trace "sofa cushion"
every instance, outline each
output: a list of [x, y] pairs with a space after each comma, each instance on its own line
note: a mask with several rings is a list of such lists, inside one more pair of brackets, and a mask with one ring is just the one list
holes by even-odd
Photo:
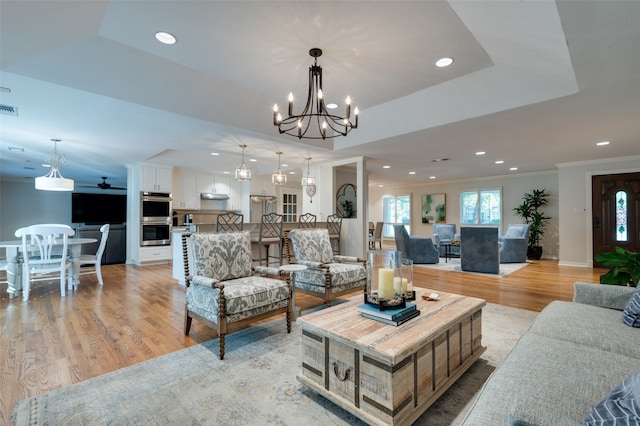
[[[362, 285], [362, 281], [366, 281], [366, 269], [360, 264], [336, 263], [329, 263], [328, 265], [331, 277], [332, 287], [337, 291], [341, 288], [353, 288], [348, 285], [355, 284]], [[304, 288], [304, 285], [308, 285], [326, 288], [326, 277], [324, 269], [318, 269], [311, 268], [296, 273], [296, 287]]]
[[[234, 316], [239, 319], [243, 317], [254, 316], [249, 313], [255, 313], [257, 309], [282, 302], [288, 303], [289, 289], [286, 281], [260, 276], [251, 276], [223, 282], [226, 305], [225, 308], [227, 317]], [[219, 308], [220, 290], [198, 285], [191, 285], [186, 290], [188, 308], [217, 323], [216, 319], [219, 315]]]
[[585, 417], [596, 404], [602, 399], [603, 393], [612, 388], [631, 372], [638, 370], [638, 359], [529, 332], [525, 334], [499, 367], [484, 385], [478, 398], [473, 405], [463, 424], [480, 426], [512, 424], [561, 425], [583, 425]]
[[638, 345], [638, 331], [626, 326], [621, 320], [621, 311], [577, 303], [558, 301], [554, 301], [542, 310], [530, 328], [530, 332], [560, 340], [567, 341], [635, 358], [640, 360], [640, 345]]
[[608, 394], [601, 402], [597, 404], [585, 419], [585, 425], [589, 426], [626, 425], [636, 425], [640, 424], [640, 372], [636, 372], [629, 375]]
[[333, 252], [327, 229], [298, 229], [290, 231], [289, 235], [293, 246], [296, 259], [301, 262], [301, 260], [314, 262], [327, 263], [331, 262], [333, 257]]
[[251, 243], [249, 231], [245, 232], [212, 234], [210, 233], [196, 233], [191, 236], [195, 258], [193, 271], [193, 275], [213, 278], [221, 281], [249, 276], [252, 274]]
[[629, 301], [625, 308], [623, 312], [623, 321], [626, 325], [637, 328], [640, 328], [640, 287], [638, 287], [633, 296]]

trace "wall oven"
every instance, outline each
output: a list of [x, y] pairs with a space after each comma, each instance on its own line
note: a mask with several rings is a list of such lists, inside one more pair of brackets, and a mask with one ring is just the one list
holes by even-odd
[[170, 193], [145, 192], [141, 192], [140, 225], [140, 246], [155, 246], [170, 245], [171, 241], [172, 219], [172, 199]]

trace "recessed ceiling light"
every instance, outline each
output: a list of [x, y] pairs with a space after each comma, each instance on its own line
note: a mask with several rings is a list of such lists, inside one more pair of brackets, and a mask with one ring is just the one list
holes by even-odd
[[378, 187], [382, 188], [384, 186], [382, 184], [378, 184]]
[[487, 153], [484, 151], [479, 151], [474, 154], [480, 156], [480, 155], [484, 155]]
[[334, 109], [338, 107], [338, 105], [334, 103], [330, 103], [325, 106], [329, 109]]
[[516, 167], [512, 167], [508, 170], [513, 171], [515, 171], [519, 169]]
[[281, 167], [288, 167], [288, 164], [283, 163], [282, 165], [281, 163]]
[[602, 141], [595, 144], [598, 146], [603, 146], [608, 145], [611, 143], [608, 141]]
[[295, 171], [289, 171], [288, 173], [291, 175], [295, 175]]
[[451, 65], [454, 61], [454, 59], [449, 57], [444, 57], [436, 61], [435, 65], [438, 67], [446, 67]]
[[504, 162], [504, 160], [497, 160], [496, 159], [495, 164], [503, 164]]
[[218, 156], [221, 155], [217, 152], [211, 152], [210, 155], [214, 156]]
[[383, 165], [384, 170], [385, 169], [389, 169], [391, 167], [388, 165]]
[[155, 34], [155, 38], [160, 42], [164, 44], [171, 45], [175, 44], [177, 40], [175, 36], [167, 32], [158, 32]]
[[430, 176], [429, 179], [436, 179], [436, 176]]
[[252, 158], [248, 161], [253, 162], [257, 162], [257, 159], [253, 158]]
[[223, 174], [230, 174], [230, 172], [228, 171], [224, 171]]
[[410, 175], [414, 175], [417, 173], [414, 171], [410, 171], [409, 173]]

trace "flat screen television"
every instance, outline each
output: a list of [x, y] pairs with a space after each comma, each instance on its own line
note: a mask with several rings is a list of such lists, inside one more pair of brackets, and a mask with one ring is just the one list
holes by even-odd
[[127, 208], [126, 195], [122, 194], [81, 193], [72, 193], [72, 223], [97, 224], [103, 224], [107, 223], [111, 224], [126, 223], [126, 218]]

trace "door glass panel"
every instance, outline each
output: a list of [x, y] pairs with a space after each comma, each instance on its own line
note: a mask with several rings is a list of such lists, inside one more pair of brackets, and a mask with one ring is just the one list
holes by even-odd
[[625, 191], [618, 191], [616, 194], [616, 240], [622, 242], [628, 241], [628, 237], [627, 233], [628, 229], [628, 216], [627, 195]]

